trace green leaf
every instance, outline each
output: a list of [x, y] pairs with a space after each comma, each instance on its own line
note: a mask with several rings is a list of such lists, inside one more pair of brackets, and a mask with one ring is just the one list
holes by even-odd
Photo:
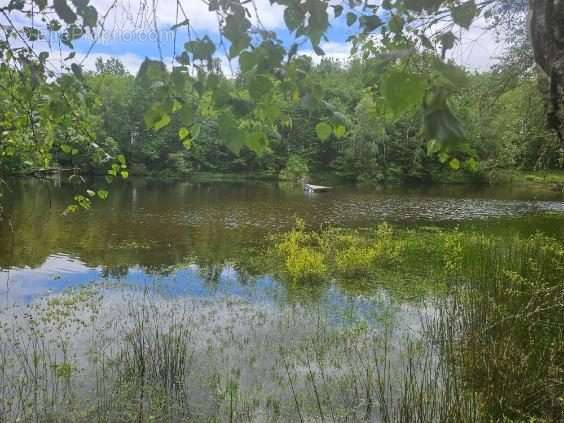
[[446, 163], [450, 157], [448, 153], [444, 151], [441, 151], [438, 156], [440, 164], [441, 163]]
[[460, 168], [460, 162], [458, 159], [454, 158], [449, 162], [449, 167], [454, 170], [459, 170]]
[[309, 38], [313, 46], [319, 45], [322, 37], [328, 29], [329, 23], [329, 19], [327, 11], [328, 2], [320, 0], [308, 0], [306, 4], [307, 4], [309, 14], [308, 23], [305, 33]]
[[168, 125], [171, 121], [171, 117], [167, 114], [163, 114], [159, 120], [154, 123], [153, 127], [155, 130], [159, 130]]
[[82, 79], [83, 77], [82, 68], [79, 64], [73, 63], [71, 65], [71, 69], [73, 73], [77, 78]]
[[187, 42], [185, 45], [185, 50], [192, 54], [194, 60], [204, 60], [211, 61], [213, 54], [215, 53], [216, 47], [212, 40], [208, 36], [204, 36], [203, 38]]
[[439, 37], [440, 42], [444, 49], [448, 50], [453, 48], [457, 38], [451, 31], [448, 32], [443, 34]]
[[98, 20], [98, 14], [96, 8], [92, 6], [88, 6], [86, 7], [80, 11], [80, 15], [81, 15], [83, 19], [84, 25], [89, 27], [92, 28], [96, 27]]
[[191, 128], [191, 137], [194, 141], [195, 140], [199, 137], [201, 130], [201, 126], [198, 124], [194, 124]]
[[66, 154], [70, 154], [72, 150], [72, 147], [66, 144], [64, 144], [60, 146], [61, 150]]
[[47, 4], [47, 0], [34, 0], [34, 3], [38, 6], [40, 10], [44, 10], [46, 8]]
[[76, 8], [78, 10], [82, 10], [88, 5], [89, 1], [90, 0], [71, 0], [73, 4]]
[[455, 88], [462, 88], [468, 85], [469, 80], [466, 73], [464, 69], [453, 64], [446, 63], [438, 59], [433, 62], [433, 68], [446, 80]]
[[192, 140], [188, 138], [182, 141], [182, 143], [185, 149], [190, 150], [192, 148], [193, 144]]
[[20, 10], [20, 11], [24, 8], [25, 4], [25, 1], [23, 0], [11, 0], [8, 5], [8, 10]]
[[465, 137], [464, 131], [461, 123], [452, 113], [448, 108], [432, 109], [425, 107], [424, 114], [424, 130], [428, 139], [433, 139], [442, 145], [449, 145], [451, 146], [459, 144], [464, 141]]
[[325, 51], [322, 48], [317, 45], [315, 45], [314, 47], [313, 45], [314, 52], [319, 56], [323, 56], [325, 55]]
[[336, 6], [332, 6], [334, 10], [334, 17], [336, 18], [340, 17], [343, 11], [343, 6], [339, 5], [334, 5]]
[[393, 112], [397, 116], [418, 104], [422, 103], [426, 88], [426, 79], [422, 76], [395, 69], [393, 69], [385, 73], [381, 82], [381, 91], [383, 96]]
[[239, 62], [240, 68], [242, 72], [248, 72], [252, 70], [257, 64], [257, 58], [255, 53], [246, 51], [242, 52], [239, 56]]
[[179, 129], [178, 135], [181, 142], [182, 142], [190, 136], [190, 132], [188, 128], [184, 127], [183, 127]]
[[172, 109], [171, 107], [172, 113], [175, 113], [182, 109], [183, 106], [181, 102], [176, 99], [173, 99], [172, 104]]
[[123, 169], [120, 173], [120, 174], [123, 179], [127, 179], [129, 175], [128, 171], [124, 170]]
[[269, 77], [265, 75], [257, 75], [250, 80], [248, 90], [249, 88], [249, 93], [253, 99], [260, 99], [271, 91], [273, 87], [273, 83]]
[[347, 24], [349, 27], [355, 24], [358, 18], [357, 19], [357, 15], [351, 12], [348, 12], [346, 16], [346, 20]]
[[341, 139], [346, 135], [346, 127], [343, 125], [337, 125], [334, 130], [334, 131], [336, 138]]
[[251, 23], [243, 13], [236, 13], [227, 16], [225, 19], [225, 24], [223, 30], [223, 35], [231, 42], [230, 53], [230, 57], [236, 57], [239, 53], [250, 45], [251, 39], [247, 31], [251, 28]]
[[466, 29], [470, 29], [469, 28], [477, 15], [478, 15], [478, 9], [474, 0], [469, 0], [462, 4], [451, 9], [451, 14], [454, 22], [458, 25]]
[[102, 190], [98, 190], [97, 192], [97, 196], [101, 199], [103, 200], [107, 199], [109, 194], [108, 191]]
[[303, 24], [305, 17], [305, 11], [297, 4], [293, 3], [287, 7], [284, 11], [284, 21], [288, 29], [293, 32]]
[[441, 149], [441, 145], [434, 139], [432, 139], [428, 141], [427, 146], [427, 154], [430, 156], [434, 154], [439, 152]]
[[479, 165], [478, 161], [473, 158], [469, 158], [471, 159], [466, 160], [465, 165], [466, 169], [471, 172], [474, 173], [478, 171], [479, 169]]
[[434, 46], [431, 41], [426, 35], [422, 34], [419, 36], [422, 46], [428, 49], [434, 49]]
[[315, 130], [318, 137], [321, 141], [326, 141], [331, 135], [333, 131], [332, 126], [325, 122], [321, 122], [316, 125]]
[[93, 197], [96, 196], [96, 192], [93, 191], [88, 189], [87, 191], [86, 189], [86, 192], [89, 197]]
[[156, 60], [152, 60], [147, 58], [143, 62], [140, 68], [136, 77], [137, 81], [142, 81], [143, 85], [149, 86], [157, 81], [161, 81], [165, 80], [167, 76], [167, 72], [166, 67], [161, 61]]
[[187, 52], [185, 51], [182, 52], [182, 53], [176, 56], [175, 60], [182, 65], [186, 66], [190, 65], [190, 58]]
[[264, 134], [261, 132], [254, 132], [249, 134], [245, 135], [243, 142], [245, 146], [254, 152], [260, 157], [264, 153], [266, 149], [266, 142]]
[[376, 29], [381, 26], [383, 22], [381, 20], [378, 15], [364, 15], [359, 18], [360, 25], [364, 32], [367, 33], [374, 31]]
[[168, 125], [171, 121], [171, 117], [165, 112], [161, 103], [155, 103], [149, 111], [145, 113], [144, 118], [145, 123], [147, 128], [152, 129], [158, 130]]
[[389, 30], [394, 33], [399, 34], [403, 30], [404, 24], [402, 17], [400, 15], [394, 14], [389, 20], [387, 25]]
[[65, 23], [70, 24], [74, 23], [77, 19], [77, 15], [75, 13], [68, 5], [66, 0], [54, 0], [53, 5], [56, 13]]

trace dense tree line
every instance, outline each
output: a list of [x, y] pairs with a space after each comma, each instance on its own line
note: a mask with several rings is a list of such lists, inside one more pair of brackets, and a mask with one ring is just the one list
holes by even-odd
[[[319, 110], [304, 103], [308, 98], [292, 101], [278, 95], [277, 112], [283, 116], [268, 140], [258, 139], [250, 147], [229, 143], [218, 122], [221, 116], [214, 112], [215, 104], [224, 101], [239, 101], [238, 109], [244, 108], [248, 100], [243, 93], [250, 88], [243, 75], [233, 78], [218, 76], [217, 84], [222, 87], [210, 101], [210, 112], [190, 129], [198, 135], [182, 140], [184, 116], [172, 116], [172, 122], [157, 131], [148, 127], [145, 114], [156, 100], [150, 94], [155, 72], [169, 74], [165, 67], [147, 60], [137, 76], [129, 74], [117, 59], [98, 60], [95, 71], [83, 75], [88, 108], [76, 109], [77, 119], [58, 126], [42, 151], [62, 167], [79, 167], [84, 172], [105, 172], [109, 158], [124, 156], [129, 168], [126, 173], [167, 177], [185, 177], [196, 172], [243, 173], [259, 177], [295, 179], [310, 173], [330, 173], [346, 179], [375, 182], [425, 181], [467, 178], [478, 180], [493, 178], [505, 169], [547, 169], [560, 167], [562, 156], [556, 137], [545, 129], [543, 100], [536, 74], [529, 69], [515, 70], [516, 64], [522, 65], [528, 50], [511, 49], [491, 72], [471, 73], [457, 67], [462, 88], [452, 100], [453, 109], [465, 128], [465, 147], [453, 155], [433, 154], [421, 130], [421, 111], [415, 108], [399, 117], [393, 114], [371, 82], [382, 69], [374, 60], [351, 59], [345, 63], [325, 58], [316, 66], [307, 55], [299, 58], [307, 74], [306, 84], [320, 91], [321, 101]], [[5, 132], [23, 120], [15, 136], [33, 141], [31, 132], [38, 129], [28, 125], [27, 117], [10, 118], [10, 114], [18, 111], [17, 98], [7, 89], [0, 94], [6, 112], [2, 125]], [[31, 170], [25, 149], [12, 149], [6, 144], [0, 162], [5, 172], [23, 172]], [[323, 120], [323, 107], [330, 107], [341, 123], [330, 128], [330, 134], [319, 137], [319, 122]], [[95, 133], [96, 145], [105, 155], [97, 155], [84, 148], [83, 132]], [[199, 101], [193, 84], [181, 92], [174, 93], [187, 101]], [[9, 70], [4, 69], [0, 82], [14, 89]]]
[[[275, 0], [284, 10], [284, 24], [295, 39], [290, 45], [253, 19], [252, 2], [217, 0], [208, 5], [209, 11], [216, 14], [229, 58], [238, 63], [238, 77], [225, 78], [218, 64], [218, 43], [207, 36], [188, 39], [169, 71], [161, 61], [146, 60], [136, 76], [129, 75], [118, 61], [99, 62], [96, 72], [87, 73], [77, 61], [73, 43], [85, 34], [102, 30], [105, 18], [113, 6], [103, 15], [88, 2], [17, 0], [0, 9], [4, 21], [0, 68], [0, 176], [56, 165], [103, 173], [110, 179], [134, 173], [181, 177], [199, 171], [251, 173], [255, 175], [295, 179], [308, 173], [327, 172], [350, 179], [371, 181], [442, 180], [456, 175], [484, 180], [498, 175], [500, 169], [558, 167], [561, 163], [561, 106], [560, 37], [562, 5], [553, 1], [507, 1], [385, 0], [369, 5], [359, 0], [344, 2]], [[511, 50], [492, 73], [471, 74], [445, 60], [446, 53], [458, 43], [457, 28], [469, 29], [479, 17], [512, 37]], [[317, 56], [325, 56], [320, 42], [327, 39], [331, 22], [339, 22], [353, 31], [348, 40], [357, 56], [348, 63], [337, 63], [327, 59], [315, 66], [309, 57], [300, 55], [301, 45], [309, 44]], [[59, 71], [53, 70], [49, 50], [43, 51], [33, 43], [45, 37], [45, 32], [55, 33], [70, 52]], [[527, 12], [536, 26], [528, 39], [525, 20]], [[190, 17], [176, 23], [171, 29], [190, 28]], [[546, 121], [557, 137], [544, 129]]]

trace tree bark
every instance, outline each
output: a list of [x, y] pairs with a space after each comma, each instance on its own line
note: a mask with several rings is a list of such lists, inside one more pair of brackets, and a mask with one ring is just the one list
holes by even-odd
[[529, 0], [529, 32], [536, 62], [547, 83], [546, 98], [548, 124], [556, 132], [564, 148], [564, 0]]

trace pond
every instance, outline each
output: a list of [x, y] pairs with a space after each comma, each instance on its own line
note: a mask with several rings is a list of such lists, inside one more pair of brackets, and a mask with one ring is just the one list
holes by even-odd
[[136, 178], [111, 186], [109, 199], [94, 202], [92, 209], [65, 216], [62, 211], [83, 188], [51, 180], [13, 180], [5, 197], [0, 238], [0, 421], [147, 422], [271, 422], [339, 421], [354, 422], [477, 422], [489, 419], [544, 417], [550, 423], [562, 412], [560, 376], [564, 374], [564, 328], [562, 275], [564, 271], [564, 199], [561, 193], [531, 188], [452, 186], [374, 188], [342, 185], [325, 194], [308, 194], [299, 187], [263, 182], [160, 182]]
[[370, 227], [384, 220], [403, 228], [435, 225], [469, 227], [491, 232], [528, 234], [539, 231], [564, 239], [564, 199], [561, 193], [527, 188], [455, 186], [373, 188], [342, 185], [325, 194], [309, 194], [296, 187], [260, 182], [168, 183], [138, 179], [112, 186], [109, 199], [95, 203], [92, 210], [64, 217], [63, 210], [83, 188], [50, 180], [19, 180], [11, 184], [7, 195], [6, 220], [0, 227], [0, 294], [5, 303], [26, 302], [37, 296], [102, 279], [112, 279], [135, 284], [158, 282], [181, 293], [196, 296], [231, 295], [262, 298], [280, 296], [283, 288], [271, 277], [261, 277], [252, 285], [230, 264], [262, 247], [268, 236], [291, 229], [299, 217], [310, 227], [336, 226], [343, 227]]

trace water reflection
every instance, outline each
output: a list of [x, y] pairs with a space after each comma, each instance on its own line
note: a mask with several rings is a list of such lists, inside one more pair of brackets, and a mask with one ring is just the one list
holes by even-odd
[[[267, 183], [159, 183], [141, 179], [136, 179], [112, 186], [108, 201], [96, 203], [91, 211], [64, 218], [61, 213], [81, 187], [40, 180], [20, 180], [12, 183], [7, 198], [6, 217], [0, 228], [0, 294], [10, 301], [27, 302], [36, 296], [99, 280], [135, 284], [159, 284], [172, 293], [201, 297], [224, 294], [260, 301], [294, 295], [288, 287], [259, 271], [249, 271], [253, 266], [234, 265], [251, 258], [263, 248], [267, 235], [289, 229], [299, 217], [309, 226], [336, 225], [349, 227], [370, 226], [384, 219], [402, 226], [419, 225], [455, 225], [476, 226], [483, 230], [530, 233], [539, 230], [564, 238], [564, 204], [561, 193], [501, 188], [449, 187], [376, 189], [342, 186], [327, 194], [305, 196], [300, 188], [290, 189]], [[327, 287], [317, 287], [299, 295], [319, 298]]]

